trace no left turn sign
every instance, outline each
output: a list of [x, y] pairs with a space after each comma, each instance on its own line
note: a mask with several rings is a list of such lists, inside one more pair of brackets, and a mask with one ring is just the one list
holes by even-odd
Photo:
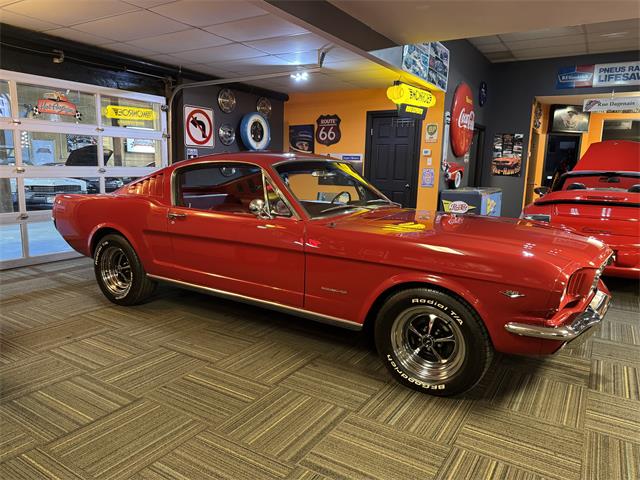
[[214, 124], [213, 119], [213, 110], [205, 108], [185, 105], [184, 108], [184, 117], [185, 145], [199, 147], [214, 147], [214, 143], [213, 128]]

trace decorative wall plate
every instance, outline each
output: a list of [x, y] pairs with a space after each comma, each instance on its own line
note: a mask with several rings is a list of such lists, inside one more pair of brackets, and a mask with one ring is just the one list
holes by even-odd
[[241, 121], [240, 128], [241, 139], [244, 145], [251, 150], [263, 150], [267, 148], [271, 140], [270, 133], [270, 127], [267, 119], [261, 114], [256, 112], [244, 115]]
[[222, 124], [218, 130], [218, 135], [220, 140], [223, 145], [228, 146], [234, 143], [236, 134], [235, 129], [229, 124]]
[[265, 97], [260, 97], [257, 102], [257, 103], [256, 107], [258, 112], [262, 114], [265, 118], [269, 119], [272, 109], [272, 105], [269, 99]]
[[233, 112], [236, 106], [237, 101], [234, 93], [228, 88], [225, 88], [219, 91], [218, 98], [218, 104], [221, 110], [225, 113], [229, 113]]

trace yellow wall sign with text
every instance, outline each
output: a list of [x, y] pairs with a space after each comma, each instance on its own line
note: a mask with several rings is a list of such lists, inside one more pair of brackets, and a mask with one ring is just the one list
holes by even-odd
[[122, 120], [136, 120], [151, 121], [156, 119], [156, 114], [154, 110], [149, 108], [145, 108], [126, 106], [109, 105], [103, 109], [104, 116], [107, 118]]
[[428, 108], [434, 106], [436, 102], [436, 98], [431, 92], [415, 87], [403, 83], [399, 83], [388, 88], [386, 93], [388, 98], [396, 104], [405, 104], [418, 107], [423, 107]]

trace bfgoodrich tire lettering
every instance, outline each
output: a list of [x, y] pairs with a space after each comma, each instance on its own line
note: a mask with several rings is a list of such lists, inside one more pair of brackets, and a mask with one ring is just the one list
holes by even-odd
[[152, 280], [148, 279], [139, 258], [130, 244], [122, 235], [111, 234], [101, 238], [98, 242], [94, 252], [94, 272], [99, 286], [105, 296], [111, 301], [119, 305], [133, 305], [142, 303], [152, 295], [156, 285]]
[[490, 339], [482, 321], [475, 311], [464, 302], [444, 292], [428, 288], [417, 288], [402, 291], [395, 294], [386, 301], [376, 318], [375, 331], [376, 346], [383, 361], [396, 380], [413, 389], [440, 396], [448, 396], [458, 394], [468, 390], [478, 383], [490, 365], [493, 357], [493, 350]]

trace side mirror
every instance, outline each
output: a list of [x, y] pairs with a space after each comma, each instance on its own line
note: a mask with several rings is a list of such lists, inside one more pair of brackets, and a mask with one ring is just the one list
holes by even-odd
[[550, 191], [549, 187], [543, 186], [538, 187], [534, 188], [534, 193], [535, 193], [540, 196], [544, 196], [546, 194]]
[[262, 199], [254, 199], [249, 203], [249, 208], [250, 212], [260, 218], [270, 218], [271, 216], [267, 210], [265, 201]]

